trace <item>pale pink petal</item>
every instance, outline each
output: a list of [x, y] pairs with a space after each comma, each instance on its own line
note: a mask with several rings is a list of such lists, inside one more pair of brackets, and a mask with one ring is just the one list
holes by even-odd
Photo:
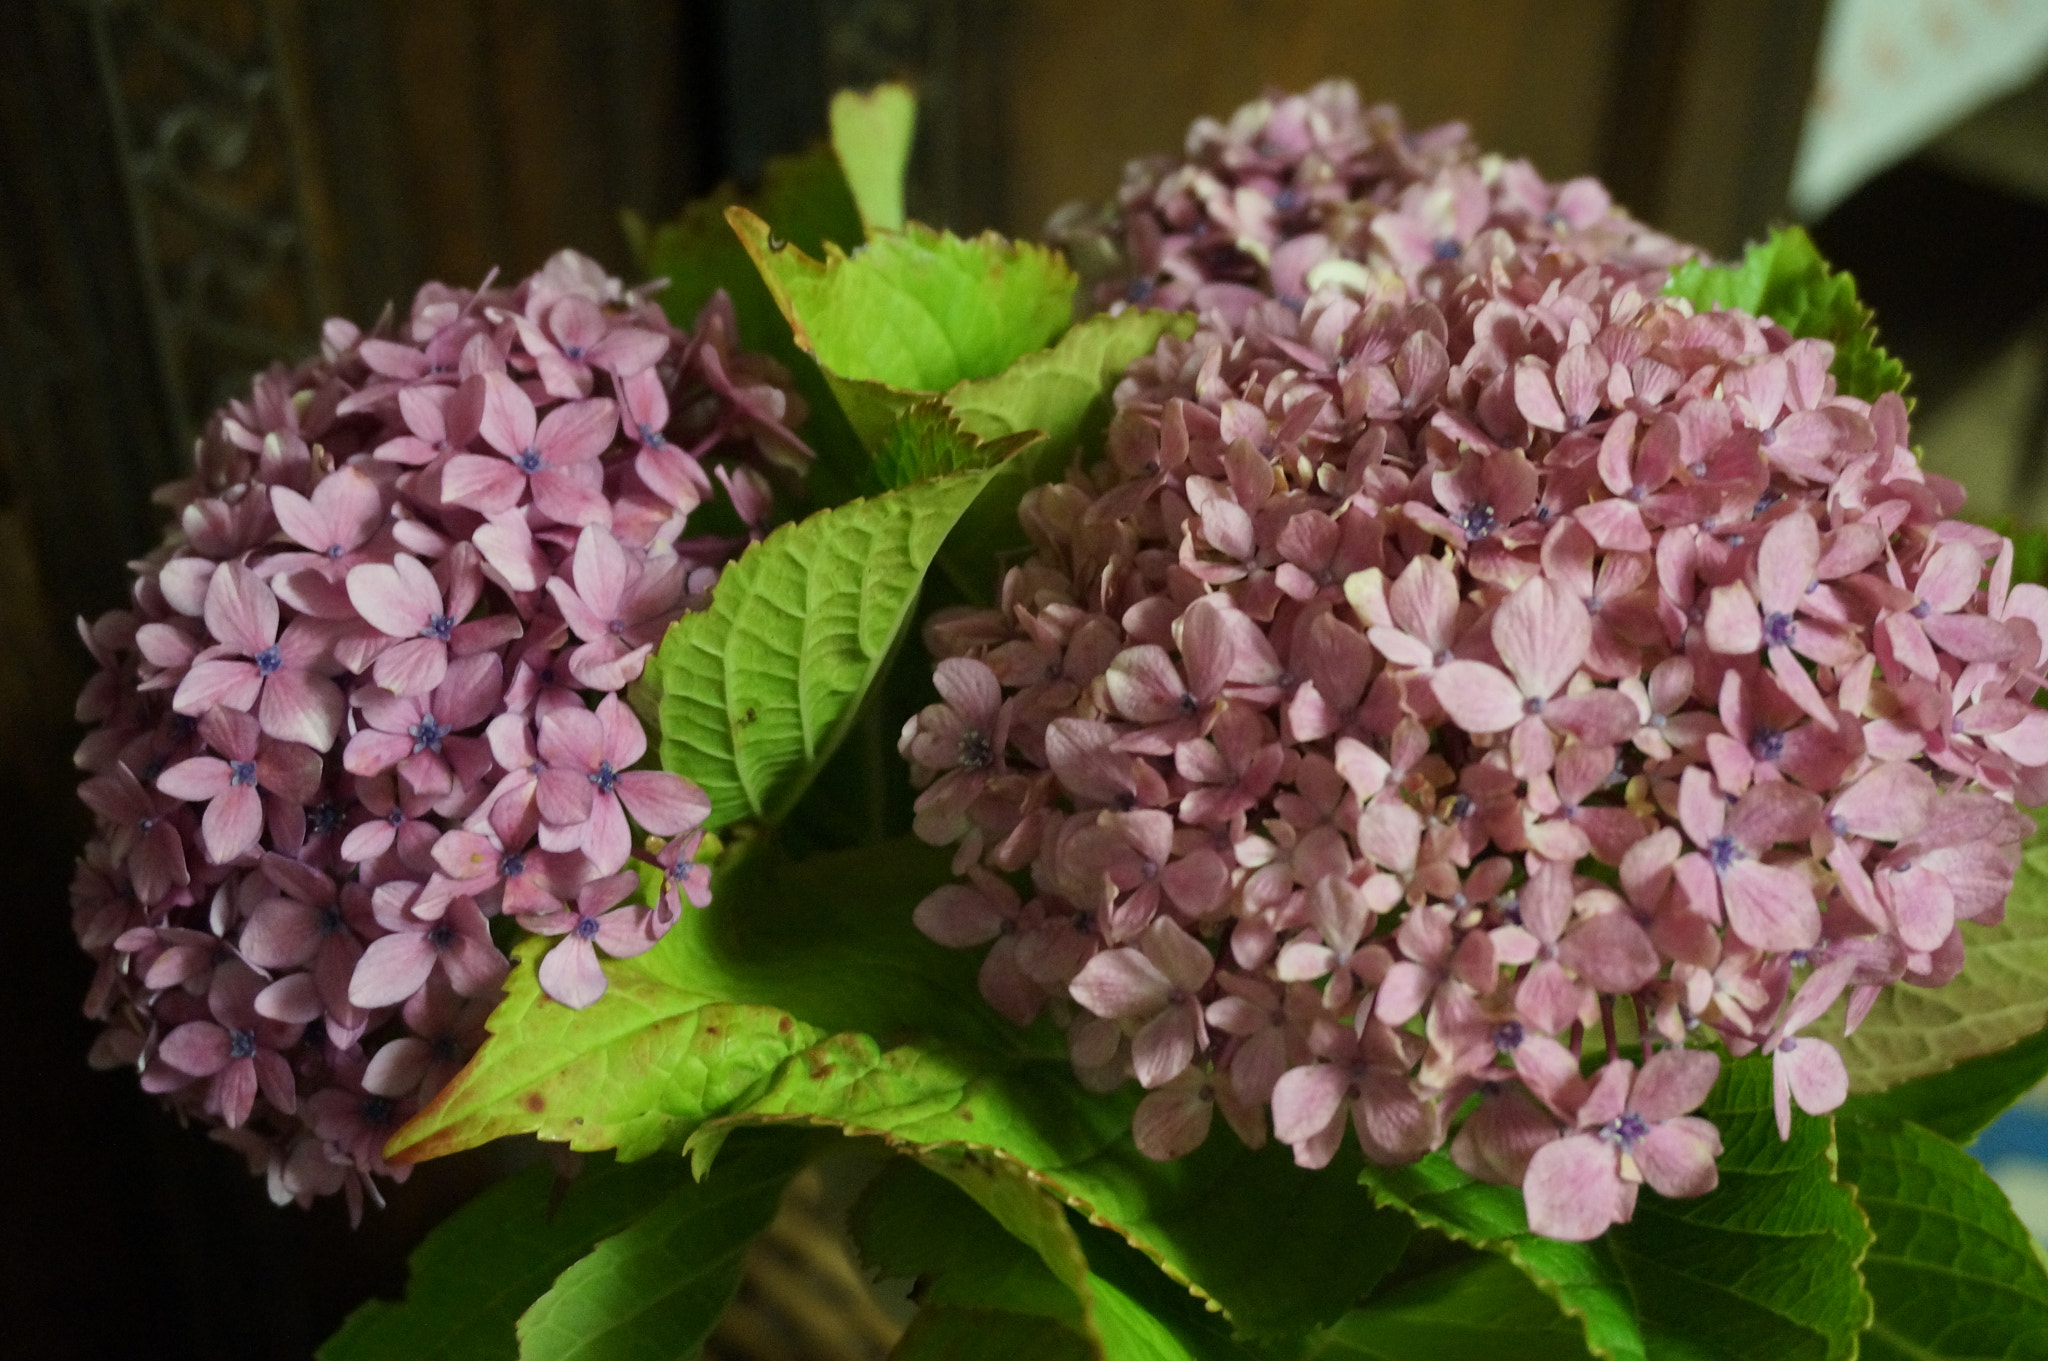
[[1342, 1108], [1350, 1083], [1345, 1069], [1329, 1064], [1316, 1064], [1291, 1069], [1282, 1075], [1275, 1085], [1272, 1096], [1274, 1137], [1283, 1143], [1296, 1144], [1312, 1138], [1326, 1129]]
[[1705, 1102], [1720, 1073], [1719, 1059], [1709, 1051], [1688, 1049], [1667, 1049], [1650, 1056], [1635, 1080], [1631, 1103], [1635, 1111], [1651, 1122], [1667, 1121], [1696, 1109]]
[[202, 819], [202, 835], [209, 860], [218, 866], [229, 863], [257, 845], [263, 831], [263, 812], [258, 791], [252, 784], [228, 787], [210, 802]]
[[1732, 655], [1754, 654], [1762, 648], [1762, 627], [1755, 601], [1745, 584], [1736, 582], [1714, 588], [1710, 596], [1705, 623], [1705, 636], [1710, 649], [1718, 653]]
[[537, 972], [538, 982], [545, 993], [565, 1006], [579, 1010], [589, 1007], [603, 996], [607, 988], [607, 980], [590, 942], [571, 934], [554, 947], [541, 962]]
[[1791, 1095], [1801, 1109], [1810, 1115], [1824, 1115], [1840, 1107], [1847, 1098], [1849, 1083], [1846, 1067], [1839, 1053], [1829, 1043], [1806, 1037], [1783, 1040], [1774, 1062], [1785, 1070]]
[[1691, 1116], [1677, 1116], [1655, 1126], [1634, 1150], [1634, 1156], [1646, 1182], [1659, 1194], [1673, 1198], [1695, 1197], [1711, 1192], [1718, 1184], [1717, 1158], [1723, 1150], [1717, 1128], [1707, 1120]]
[[364, 619], [382, 632], [393, 637], [408, 638], [421, 633], [443, 605], [440, 590], [427, 568], [411, 554], [398, 554], [391, 564], [367, 563], [351, 568], [345, 581], [350, 599]]
[[282, 670], [272, 675], [264, 686], [258, 712], [263, 732], [279, 740], [303, 744], [317, 752], [327, 752], [338, 738], [345, 711], [345, 701], [338, 686], [331, 679], [302, 670]]
[[480, 432], [490, 445], [508, 458], [516, 458], [533, 445], [536, 428], [536, 414], [531, 400], [511, 378], [501, 373], [484, 374], [485, 393]]
[[174, 798], [194, 802], [211, 799], [229, 788], [231, 773], [228, 763], [214, 757], [194, 757], [170, 766], [159, 775], [155, 785], [160, 791]]
[[1466, 732], [1482, 734], [1504, 731], [1514, 726], [1524, 715], [1524, 695], [1512, 680], [1500, 671], [1484, 663], [1455, 660], [1437, 669], [1431, 677], [1431, 689], [1453, 722]]
[[407, 931], [385, 936], [369, 943], [357, 965], [349, 983], [348, 1000], [357, 1007], [372, 1008], [393, 1005], [404, 1001], [423, 986], [432, 972], [438, 956], [424, 934]]
[[1574, 595], [1539, 575], [1523, 583], [1497, 610], [1492, 625], [1492, 637], [1500, 657], [1526, 697], [1547, 698], [1557, 693], [1579, 668], [1591, 643], [1591, 622], [1583, 603]]
[[178, 1026], [163, 1038], [158, 1048], [158, 1055], [166, 1063], [182, 1072], [198, 1077], [210, 1076], [228, 1065], [230, 1054], [230, 1037], [221, 1026], [205, 1021], [194, 1021]]
[[1072, 997], [1094, 1014], [1110, 1019], [1152, 1015], [1166, 1005], [1172, 985], [1163, 973], [1137, 949], [1121, 948], [1102, 952], [1090, 960], [1068, 987]]
[[1621, 1189], [1615, 1150], [1591, 1135], [1573, 1135], [1542, 1146], [1532, 1157], [1522, 1186], [1531, 1232], [1561, 1241], [1588, 1241], [1598, 1237], [1621, 1218]]
[[1810, 879], [1801, 870], [1739, 859], [1720, 874], [1722, 895], [1731, 930], [1746, 944], [1767, 953], [1811, 949], [1819, 941], [1820, 921]]
[[955, 883], [942, 886], [920, 901], [913, 913], [913, 921], [921, 932], [941, 945], [958, 949], [986, 944], [1001, 933], [1007, 920], [982, 893], [968, 885]]
[[1196, 1052], [1197, 1037], [1194, 1016], [1188, 1006], [1176, 1005], [1147, 1022], [1132, 1039], [1133, 1070], [1141, 1086], [1149, 1090], [1160, 1087], [1187, 1069]]
[[1179, 1081], [1147, 1094], [1133, 1115], [1133, 1138], [1140, 1152], [1157, 1161], [1171, 1161], [1191, 1153], [1205, 1141], [1213, 1120], [1215, 1100], [1199, 1075], [1189, 1075], [1191, 1080]]
[[533, 444], [550, 463], [559, 466], [583, 462], [597, 458], [611, 442], [617, 430], [616, 406], [609, 398], [566, 402], [552, 410], [541, 421]]
[[1819, 530], [1812, 518], [1802, 510], [1796, 510], [1771, 526], [1758, 550], [1757, 573], [1761, 606], [1766, 613], [1791, 614], [1814, 579], [1820, 556]]
[[214, 572], [206, 593], [204, 611], [206, 626], [215, 639], [244, 654], [252, 657], [276, 641], [279, 619], [277, 601], [269, 586], [251, 570], [237, 562], [229, 562]]

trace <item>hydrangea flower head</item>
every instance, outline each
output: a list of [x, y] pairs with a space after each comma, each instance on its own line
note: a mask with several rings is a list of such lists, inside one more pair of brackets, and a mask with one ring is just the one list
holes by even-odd
[[1329, 85], [1195, 128], [1186, 163], [1133, 170], [1122, 218], [1150, 298], [1198, 308], [1199, 329], [1130, 366], [1099, 461], [1031, 494], [1021, 511], [1036, 552], [1004, 577], [997, 609], [938, 616], [927, 631], [942, 699], [909, 722], [900, 747], [922, 785], [918, 833], [957, 848], [965, 880], [930, 895], [915, 920], [942, 944], [987, 949], [982, 990], [1013, 1021], [1054, 1016], [1084, 1084], [1142, 1086], [1133, 1136], [1154, 1157], [1180, 1156], [1210, 1136], [1216, 1110], [1245, 1142], [1284, 1141], [1303, 1166], [1324, 1166], [1348, 1138], [1376, 1163], [1410, 1162], [1443, 1145], [1471, 1176], [1522, 1187], [1536, 1232], [1583, 1240], [1629, 1218], [1641, 1183], [1677, 1197], [1712, 1189], [1721, 1137], [1699, 1109], [1726, 1053], [1772, 1056], [1781, 1129], [1846, 1097], [1841, 1055], [1804, 1030], [1845, 993], [1852, 1028], [1885, 986], [1940, 986], [1961, 967], [1960, 923], [1997, 921], [2032, 822], [2014, 806], [2048, 798], [2048, 714], [2032, 705], [2048, 661], [2048, 589], [2012, 583], [2012, 544], [1955, 517], [1962, 488], [1919, 467], [1896, 393], [1867, 402], [1836, 389], [1830, 347], [1759, 318], [1661, 296], [1658, 266], [1678, 251], [1613, 212], [1595, 185], [1545, 186], [1523, 167], [1474, 157], [1456, 129], [1414, 136]]
[[[616, 958], [650, 948], [676, 920], [676, 902], [708, 903], [707, 873], [694, 859], [709, 802], [693, 784], [642, 765], [648, 740], [619, 693], [641, 674], [665, 626], [701, 599], [746, 538], [688, 534], [691, 512], [730, 487], [740, 521], [759, 531], [778, 487], [803, 466], [802, 405], [772, 361], [736, 351], [730, 304], [719, 294], [687, 332], [590, 261], [566, 251], [511, 288], [425, 286], [405, 317], [368, 332], [330, 320], [317, 359], [264, 373], [206, 426], [191, 479], [164, 492], [178, 519], [164, 546], [138, 565], [132, 603], [80, 628], [101, 669], [80, 700], [82, 796], [98, 819], [72, 890], [81, 943], [101, 964], [86, 1009], [106, 1025], [94, 1060], [138, 1067], [143, 1085], [247, 1155], [280, 1202], [342, 1190], [358, 1210], [375, 1174], [404, 1176], [380, 1158], [385, 1138], [468, 1060], [508, 967], [500, 921], [563, 937], [541, 963], [541, 987], [563, 1005], [590, 1006], [606, 988], [592, 942]], [[634, 858], [661, 870], [665, 903], [619, 907], [635, 888]]]

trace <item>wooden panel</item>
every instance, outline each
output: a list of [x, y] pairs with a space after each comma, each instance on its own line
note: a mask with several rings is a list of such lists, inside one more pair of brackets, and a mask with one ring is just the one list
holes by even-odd
[[1371, 0], [1342, 4], [1290, 0], [1018, 0], [1011, 7], [1006, 128], [1010, 165], [1008, 220], [1013, 231], [1035, 231], [1062, 202], [1112, 193], [1124, 161], [1138, 154], [1177, 150], [1188, 123], [1199, 114], [1222, 115], [1271, 86], [1297, 90], [1331, 75], [1351, 78], [1366, 99], [1396, 101], [1415, 125], [1463, 117], [1487, 146], [1530, 157], [1552, 178], [1596, 168], [1624, 4], [1619, 0]]

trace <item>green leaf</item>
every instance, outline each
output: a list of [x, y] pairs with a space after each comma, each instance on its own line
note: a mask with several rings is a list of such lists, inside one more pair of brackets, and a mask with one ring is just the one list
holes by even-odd
[[1028, 544], [1017, 516], [1017, 505], [1030, 488], [1063, 475], [1079, 448], [1096, 448], [1109, 422], [1113, 389], [1130, 363], [1153, 350], [1163, 334], [1191, 335], [1194, 320], [1184, 314], [1134, 310], [1117, 317], [1095, 316], [1075, 325], [1050, 349], [1021, 357], [997, 377], [959, 383], [942, 398], [966, 431], [985, 440], [1000, 440], [1022, 431], [1041, 431], [1046, 437], [999, 464], [993, 480], [962, 519], [960, 529], [942, 553], [941, 562], [951, 580], [970, 600], [992, 599], [1003, 567]]
[[[963, 1185], [942, 1160], [919, 1164], [906, 1159], [893, 1163], [867, 1188], [849, 1220], [865, 1264], [884, 1275], [918, 1277], [920, 1305], [928, 1311], [999, 1311], [1042, 1318], [1108, 1361], [1244, 1361], [1245, 1356], [1187, 1294], [1111, 1233], [1084, 1228], [1089, 1248], [1085, 1257], [1066, 1211], [1018, 1175], [1007, 1197], [1016, 1209], [1035, 1201], [1023, 1218], [991, 1208], [987, 1197]], [[1064, 1348], [1049, 1327], [1035, 1333], [1050, 1350]], [[920, 1357], [933, 1345], [915, 1325]], [[1002, 1166], [970, 1159], [950, 1160], [970, 1168]], [[1106, 1262], [1114, 1277], [1093, 1270]]]
[[1012, 243], [993, 233], [966, 240], [912, 223], [904, 231], [878, 234], [852, 257], [830, 246], [819, 261], [772, 234], [768, 223], [739, 207], [727, 215], [787, 319], [797, 341], [825, 370], [852, 426], [869, 449], [877, 448], [890, 423], [921, 394], [941, 393], [962, 380], [994, 376], [1019, 357], [1049, 345], [1070, 323], [1076, 278], [1057, 253], [1032, 243]]
[[664, 767], [699, 784], [711, 798], [713, 829], [749, 816], [773, 822], [787, 812], [841, 738], [899, 638], [915, 604], [926, 569], [957, 520], [984, 487], [986, 473], [953, 476], [828, 510], [775, 531], [723, 572], [708, 610], [686, 616], [670, 629], [653, 664], [661, 671], [661, 756]]
[[1108, 1224], [1176, 1277], [1215, 1299], [1247, 1334], [1282, 1335], [1335, 1319], [1397, 1259], [1408, 1232], [1402, 1216], [1378, 1211], [1349, 1164], [1306, 1173], [1278, 1145], [1250, 1153], [1221, 1127], [1195, 1155], [1171, 1164], [1152, 1163], [1133, 1147], [1128, 1127], [1138, 1093], [1089, 1094], [1073, 1077], [1060, 1033], [1048, 1024], [1016, 1030], [978, 996], [974, 956], [940, 948], [915, 931], [910, 910], [928, 890], [951, 879], [943, 853], [901, 842], [782, 866], [767, 849], [722, 867], [711, 908], [687, 914], [653, 952], [607, 966], [612, 988], [601, 1005], [577, 1013], [541, 999], [532, 971], [545, 942], [522, 947], [489, 1039], [467, 1069], [392, 1142], [391, 1155], [417, 1160], [517, 1131], [638, 1153], [766, 1119], [802, 1120], [880, 1135], [916, 1151], [967, 1144], [1029, 1168], [1059, 1199]]
[[671, 282], [656, 298], [673, 324], [688, 329], [716, 290], [723, 289], [732, 300], [741, 347], [771, 357], [787, 368], [810, 413], [799, 433], [820, 457], [805, 482], [811, 505], [833, 504], [851, 495], [865, 456], [815, 361], [798, 346], [753, 261], [725, 219], [725, 209], [742, 202], [772, 222], [782, 237], [807, 252], [824, 253], [827, 243], [857, 243], [862, 237], [861, 218], [832, 151], [820, 146], [801, 155], [770, 159], [757, 192], [743, 198], [730, 182], [687, 206], [677, 218], [650, 231], [638, 226], [640, 267], [648, 277], [665, 277]]
[[553, 1203], [554, 1174], [545, 1166], [534, 1166], [478, 1195], [435, 1229], [411, 1255], [408, 1291], [403, 1303], [373, 1300], [357, 1309], [319, 1352], [321, 1361], [508, 1361], [520, 1355], [514, 1327], [522, 1312], [597, 1242], [628, 1227], [655, 1203], [690, 1181], [684, 1161], [670, 1157], [629, 1165], [594, 1159]]
[[1910, 1120], [1960, 1144], [1966, 1144], [2021, 1097], [2048, 1078], [2048, 1030], [2043, 1030], [1993, 1053], [1964, 1061], [1944, 1071], [1901, 1083], [1884, 1091], [1851, 1096], [1841, 1115], [1876, 1120]]
[[1725, 1357], [1735, 1361], [1761, 1356], [1831, 1361], [1852, 1356], [1872, 1308], [1856, 1269], [1871, 1238], [1848, 1188], [1834, 1180], [1831, 1122], [1800, 1116], [1790, 1141], [1780, 1143], [1772, 1114], [1770, 1062], [1753, 1058], [1727, 1064], [1706, 1109], [1725, 1141], [1717, 1192], [1693, 1200], [1667, 1200], [1644, 1188], [1633, 1220], [1589, 1244], [1559, 1243], [1529, 1233], [1519, 1191], [1475, 1182], [1440, 1152], [1406, 1168], [1368, 1168], [1364, 1177], [1382, 1203], [1405, 1208], [1426, 1226], [1507, 1257], [1566, 1312], [1582, 1321], [1589, 1351], [1616, 1360]]
[[640, 957], [607, 963], [608, 990], [600, 1004], [577, 1012], [540, 992], [534, 970], [553, 941], [533, 938], [517, 947], [504, 999], [489, 1018], [490, 1037], [463, 1071], [392, 1139], [388, 1155], [417, 1162], [512, 1134], [531, 1133], [584, 1150], [619, 1148], [628, 1158], [680, 1144], [706, 1120], [734, 1109], [791, 1057], [807, 1051], [835, 1030], [892, 1031], [906, 1014], [952, 1023], [944, 1037], [983, 1050], [1032, 1047], [1052, 1058], [1063, 1052], [1056, 1039], [1017, 1031], [984, 1005], [961, 1007], [956, 999], [975, 988], [973, 957], [938, 946], [915, 931], [907, 907], [949, 876], [945, 853], [911, 843], [814, 859], [786, 873], [753, 843], [741, 843], [718, 863], [711, 906], [684, 913], [660, 944]]
[[1094, 1361], [1100, 1355], [1084, 1337], [1048, 1318], [1002, 1310], [936, 1305], [919, 1311], [890, 1355], [890, 1361]]
[[[2028, 843], [2000, 926], [1961, 925], [1966, 952], [1963, 971], [1943, 988], [1931, 989], [1896, 985], [1885, 990], [1853, 1037], [1840, 1038], [1842, 1007], [1838, 1005], [1812, 1032], [1836, 1044], [1848, 1066], [1853, 1094], [1876, 1093], [1947, 1071], [1964, 1061], [2000, 1053], [2048, 1027], [2048, 839], [2038, 833]], [[1973, 1103], [1992, 1096], [1995, 1089], [1976, 1090], [1949, 1082], [1924, 1093], [1902, 1092], [1884, 1111], [1919, 1120], [1940, 1102], [1968, 1089]], [[2025, 1090], [2028, 1070], [2042, 1056], [2038, 1045], [1978, 1072], [1984, 1080], [2004, 1083], [2011, 1100]], [[1978, 1114], [1958, 1111], [1959, 1124], [1948, 1128], [1960, 1129]]]
[[1841, 1174], [1853, 1184], [1876, 1237], [1862, 1268], [1877, 1310], [1861, 1350], [1866, 1361], [1927, 1361], [1939, 1358], [2048, 1358], [2048, 1277], [2026, 1227], [2017, 1220], [2004, 1194], [1975, 1160], [1951, 1143], [1915, 1125], [1850, 1118], [1838, 1122]]
[[1047, 436], [1062, 462], [1084, 443], [1092, 446], [1108, 426], [1113, 388], [1133, 361], [1152, 352], [1162, 337], [1170, 333], [1184, 339], [1193, 333], [1195, 321], [1190, 314], [1137, 309], [1118, 316], [1097, 315], [1072, 327], [1050, 348], [1022, 355], [993, 377], [966, 379], [946, 392], [944, 401], [968, 432], [986, 441], [1023, 431], [1038, 431]]
[[517, 1321], [521, 1361], [653, 1361], [695, 1353], [738, 1288], [746, 1247], [773, 1220], [786, 1185], [817, 1147], [817, 1141], [798, 1131], [759, 1131], [721, 1158], [713, 1174], [701, 1181], [685, 1180], [629, 1227], [568, 1268]]
[[1794, 336], [1827, 339], [1837, 348], [1831, 369], [1842, 392], [1870, 401], [1889, 391], [1903, 392], [1908, 381], [1903, 364], [1878, 345], [1872, 312], [1858, 300], [1852, 276], [1831, 270], [1806, 232], [1798, 226], [1775, 229], [1763, 243], [1750, 244], [1740, 265], [1714, 265], [1691, 259], [1674, 269], [1664, 293], [1690, 299], [1698, 309], [1733, 308], [1775, 320]]
[[[849, 1214], [849, 1226], [865, 1266], [882, 1276], [916, 1278], [920, 1306], [994, 1309], [1043, 1317], [1084, 1338], [1093, 1295], [1087, 1295], [1087, 1265], [1076, 1244], [1074, 1254], [1080, 1265], [1079, 1287], [1055, 1274], [1041, 1255], [1001, 1227], [968, 1194], [914, 1159], [896, 1157], [869, 1184]], [[1065, 1219], [1056, 1204], [1052, 1213]]]
[[1041, 439], [1034, 430], [1013, 434], [987, 442], [966, 431], [942, 400], [928, 400], [906, 408], [887, 428], [874, 452], [874, 461], [869, 475], [872, 485], [884, 489], [899, 488], [955, 473], [991, 468]]
[[1345, 1315], [1310, 1352], [1310, 1361], [1491, 1361], [1512, 1355], [1518, 1361], [1586, 1361], [1584, 1331], [1509, 1262], [1489, 1254], [1461, 1260], [1376, 1296], [1369, 1304]]
[[906, 84], [886, 82], [865, 93], [848, 90], [835, 94], [830, 105], [831, 142], [864, 225], [868, 233], [900, 230], [905, 226], [904, 187], [916, 120], [916, 96]]

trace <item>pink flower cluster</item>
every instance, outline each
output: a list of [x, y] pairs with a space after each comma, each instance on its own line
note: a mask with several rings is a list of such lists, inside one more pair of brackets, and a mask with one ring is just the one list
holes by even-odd
[[1524, 160], [1481, 154], [1459, 122], [1409, 133], [1393, 106], [1364, 107], [1352, 83], [1332, 80], [1303, 94], [1267, 97], [1242, 106], [1226, 123], [1204, 117], [1190, 128], [1182, 161], [1160, 156], [1130, 163], [1113, 213], [1076, 204], [1060, 211], [1047, 230], [1097, 282], [1094, 302], [1198, 310], [1220, 306], [1235, 315], [1265, 296], [1298, 304], [1319, 286], [1370, 289], [1376, 279], [1397, 276], [1428, 298], [1517, 246], [1564, 245], [1580, 258], [1647, 275], [1660, 272], [1693, 252], [1617, 210], [1604, 186], [1588, 176], [1551, 186]]
[[1442, 1146], [1472, 1176], [1523, 1188], [1533, 1229], [1585, 1240], [1630, 1217], [1641, 1183], [1676, 1197], [1712, 1189], [1721, 1139], [1698, 1115], [1726, 1053], [1772, 1056], [1780, 1127], [1846, 1098], [1843, 1059], [1804, 1030], [1846, 993], [1852, 1027], [1886, 985], [1940, 986], [1962, 965], [1961, 921], [1998, 921], [2031, 823], [2013, 804], [2048, 798], [2048, 714], [2032, 705], [2048, 655], [2048, 590], [2011, 583], [2012, 544], [1954, 515], [1962, 489], [1919, 468], [1897, 395], [1866, 403], [1835, 390], [1831, 347], [1738, 312], [1701, 313], [1646, 289], [1640, 271], [1542, 241], [1502, 242], [1453, 278], [1420, 268], [1287, 301], [1210, 306], [1191, 341], [1168, 338], [1123, 379], [1103, 463], [1034, 492], [1021, 511], [1037, 552], [1003, 579], [998, 608], [937, 616], [928, 630], [941, 700], [906, 725], [901, 746], [920, 780], [919, 835], [957, 848], [959, 881], [919, 904], [920, 928], [948, 946], [985, 947], [983, 994], [1020, 1025], [1047, 1010], [1066, 1027], [1074, 1068], [1092, 1088], [1139, 1082], [1136, 1144], [1156, 1158], [1181, 1156], [1206, 1138], [1217, 1108], [1248, 1145], [1278, 1138], [1304, 1166], [1326, 1165], [1351, 1129], [1368, 1159], [1398, 1164]]
[[[165, 546], [138, 565], [132, 603], [80, 628], [101, 669], [80, 698], [82, 797], [98, 818], [72, 890], [76, 932], [100, 966], [85, 1009], [106, 1024], [94, 1061], [138, 1068], [143, 1086], [245, 1153], [280, 1203], [343, 1189], [357, 1209], [374, 1173], [403, 1177], [381, 1158], [383, 1144], [473, 1053], [508, 966], [502, 926], [562, 937], [540, 964], [541, 987], [566, 1006], [590, 1006], [606, 989], [596, 951], [628, 957], [660, 939], [684, 900], [707, 902], [707, 874], [693, 859], [708, 801], [678, 776], [640, 769], [648, 739], [619, 693], [640, 674], [667, 624], [697, 601], [770, 512], [776, 480], [802, 471], [801, 408], [774, 364], [736, 351], [731, 307], [720, 294], [686, 334], [586, 258], [565, 251], [513, 288], [425, 286], [402, 322], [368, 332], [330, 320], [320, 358], [267, 372], [213, 419], [197, 447], [195, 478], [165, 491], [179, 518]], [[726, 488], [726, 532], [684, 537], [691, 514]], [[660, 864], [667, 890], [653, 907], [636, 905], [635, 856]], [[636, 847], [631, 825], [669, 841], [657, 855]]]

